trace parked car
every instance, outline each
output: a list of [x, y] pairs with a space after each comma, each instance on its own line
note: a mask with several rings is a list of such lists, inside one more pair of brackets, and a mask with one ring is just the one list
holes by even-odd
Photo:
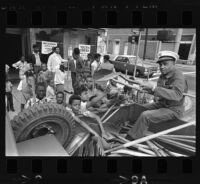
[[[136, 57], [137, 56], [131, 55], [117, 55], [119, 56], [115, 56], [111, 62], [113, 65], [114, 63], [115, 69], [116, 71], [125, 72], [127, 71], [128, 74], [133, 74], [134, 70], [135, 63]], [[138, 59], [136, 71], [136, 76], [143, 76], [147, 77], [149, 72], [149, 77], [152, 77], [154, 73], [156, 73], [158, 69], [158, 67], [155, 63], [151, 63], [143, 61], [140, 59]]]

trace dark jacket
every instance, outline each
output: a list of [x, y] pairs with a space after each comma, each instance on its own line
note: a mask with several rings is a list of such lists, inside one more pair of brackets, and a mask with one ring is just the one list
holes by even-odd
[[83, 60], [80, 56], [76, 61], [76, 67], [75, 69], [74, 59], [69, 61], [69, 68], [71, 72], [76, 72], [74, 73], [81, 72], [84, 66]]
[[[34, 54], [32, 53], [29, 57], [29, 58], [28, 62], [33, 64], [34, 66], [36, 63], [36, 59]], [[40, 52], [39, 55], [41, 63], [44, 62], [43, 59], [42, 54]]]
[[176, 68], [175, 69], [166, 75], [161, 75], [158, 80], [157, 85], [157, 86], [154, 91], [154, 95], [157, 97], [159, 97], [159, 101], [158, 101], [164, 108], [168, 108], [176, 112], [181, 116], [184, 110], [184, 97], [183, 93], [187, 93], [188, 89], [187, 81], [181, 71]]

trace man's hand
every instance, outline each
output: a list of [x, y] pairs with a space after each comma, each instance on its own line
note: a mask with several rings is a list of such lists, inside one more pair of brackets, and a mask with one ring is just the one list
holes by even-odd
[[150, 82], [147, 82], [143, 83], [140, 85], [143, 90], [150, 91], [154, 91], [154, 90], [156, 86], [156, 84]]

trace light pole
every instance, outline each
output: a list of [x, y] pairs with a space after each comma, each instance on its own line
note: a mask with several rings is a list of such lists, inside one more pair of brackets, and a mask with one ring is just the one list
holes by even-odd
[[139, 29], [139, 33], [138, 44], [136, 57], [134, 69], [133, 78], [135, 78], [137, 66], [137, 64], [139, 52], [140, 41], [141, 35], [141, 29]]
[[109, 40], [108, 36], [109, 38], [108, 32], [108, 28], [106, 31], [106, 54], [108, 54], [108, 50]]
[[145, 60], [146, 52], [147, 43], [148, 33], [148, 28], [146, 28], [145, 41], [144, 47], [143, 60]]

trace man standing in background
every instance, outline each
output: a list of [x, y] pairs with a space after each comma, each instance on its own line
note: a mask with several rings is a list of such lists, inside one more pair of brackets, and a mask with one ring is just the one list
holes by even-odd
[[98, 70], [101, 63], [100, 62], [101, 55], [97, 53], [97, 54], [94, 55], [94, 60], [91, 65], [91, 71], [92, 77], [94, 75], [95, 71], [97, 71]]
[[69, 63], [69, 67], [71, 71], [72, 85], [73, 89], [76, 82], [77, 75], [81, 75], [82, 74], [82, 70], [84, 65], [83, 60], [80, 56], [80, 52], [79, 48], [74, 48], [73, 54], [73, 58]]
[[30, 57], [28, 62], [32, 63], [33, 69], [34, 67], [34, 72], [37, 74], [39, 71], [41, 67], [42, 61], [43, 63], [41, 53], [39, 53], [39, 48], [35, 43], [33, 46], [33, 52]]
[[55, 48], [54, 46], [54, 53], [51, 54], [48, 59], [47, 66], [48, 70], [54, 73], [55, 73], [56, 70], [60, 68], [60, 65], [61, 63], [67, 61], [63, 59], [62, 58], [60, 54], [60, 49], [57, 45]]

